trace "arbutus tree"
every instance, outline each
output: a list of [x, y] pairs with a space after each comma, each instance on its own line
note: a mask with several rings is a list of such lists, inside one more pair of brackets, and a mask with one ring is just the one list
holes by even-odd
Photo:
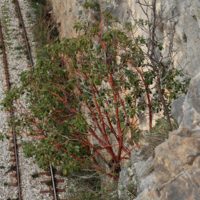
[[[8, 92], [2, 104], [7, 110], [13, 109], [15, 116], [8, 124], [16, 127], [16, 133], [20, 134], [24, 133], [37, 139], [39, 148], [35, 150], [36, 157], [42, 166], [49, 161], [55, 166], [60, 163], [62, 168], [68, 172], [81, 169], [82, 165], [88, 165], [97, 171], [107, 175], [117, 181], [119, 177], [120, 166], [123, 160], [130, 159], [130, 152], [136, 148], [141, 148], [138, 142], [140, 137], [139, 122], [138, 117], [140, 117], [147, 105], [150, 117], [153, 109], [156, 109], [162, 102], [158, 100], [154, 102], [150, 97], [151, 92], [150, 87], [156, 75], [155, 71], [145, 71], [145, 57], [143, 51], [137, 46], [142, 45], [146, 42], [142, 37], [138, 37], [135, 41], [129, 37], [132, 31], [129, 26], [123, 30], [119, 28], [113, 28], [116, 24], [120, 23], [117, 19], [111, 16], [109, 12], [101, 12], [101, 2], [88, 1], [84, 5], [85, 10], [90, 17], [90, 19], [74, 25], [78, 35], [76, 38], [66, 39], [60, 44], [56, 44], [50, 47], [46, 46], [43, 51], [38, 53], [36, 65], [34, 71], [26, 71], [21, 74], [21, 81], [22, 85], [19, 87], [15, 86]], [[148, 102], [138, 103], [138, 99], [144, 94], [147, 96]], [[126, 144], [126, 139], [128, 136], [132, 138], [133, 144], [132, 146]], [[102, 162], [110, 168], [109, 172], [104, 169]], [[149, 124], [150, 130], [152, 127], [152, 122], [150, 119]]]

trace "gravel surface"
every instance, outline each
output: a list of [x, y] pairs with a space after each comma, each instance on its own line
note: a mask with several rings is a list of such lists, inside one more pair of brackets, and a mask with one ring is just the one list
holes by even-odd
[[[15, 6], [12, 2], [12, 0], [0, 0], [0, 18], [2, 22], [4, 38], [5, 43], [9, 68], [10, 78], [12, 85], [19, 85], [19, 81], [18, 74], [27, 69], [29, 62], [26, 55], [23, 47], [25, 44], [22, 35], [22, 29], [19, 28], [19, 20], [16, 12], [15, 11]], [[22, 147], [21, 145], [18, 152], [19, 154], [19, 163], [21, 180], [22, 196], [23, 200], [35, 200], [39, 199], [52, 200], [52, 195], [48, 194], [40, 194], [40, 190], [50, 190], [50, 188], [44, 184], [40, 184], [40, 181], [50, 179], [50, 177], [45, 176], [34, 179], [30, 176], [36, 172], [43, 172], [34, 162], [34, 158], [25, 158]], [[18, 192], [17, 187], [9, 186], [8, 183], [16, 182], [16, 178], [11, 178], [10, 175], [15, 171], [6, 173], [9, 169], [9, 168], [13, 163], [8, 161], [12, 159], [13, 151], [8, 151], [8, 147], [14, 145], [8, 140], [12, 138], [12, 135], [8, 133], [12, 131], [7, 128], [6, 120], [9, 116], [9, 113], [5, 113], [4, 111], [0, 110], [0, 132], [7, 132], [7, 138], [0, 142], [0, 200], [6, 200], [9, 198], [14, 199], [18, 197], [17, 194]], [[25, 25], [27, 28], [27, 32], [33, 56], [35, 56], [35, 44], [33, 38], [33, 34], [30, 29], [35, 18], [34, 14], [27, 0], [19, 0], [19, 2], [21, 9]], [[5, 73], [3, 68], [2, 57], [2, 53], [0, 56], [0, 102], [4, 97], [4, 93], [6, 90], [5, 83], [6, 85], [5, 77]], [[59, 183], [58, 188], [66, 188], [68, 184], [66, 178], [64, 183]], [[29, 141], [33, 139], [24, 135], [23, 134], [22, 141]], [[60, 193], [59, 198], [66, 198], [66, 194]], [[21, 139], [18, 136], [18, 145]], [[57, 179], [61, 176], [56, 175]]]

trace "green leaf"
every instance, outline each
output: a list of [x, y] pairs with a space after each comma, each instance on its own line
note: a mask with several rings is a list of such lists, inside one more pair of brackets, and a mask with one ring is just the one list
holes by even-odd
[[65, 170], [67, 169], [63, 170], [63, 175], [67, 175], [67, 170]]

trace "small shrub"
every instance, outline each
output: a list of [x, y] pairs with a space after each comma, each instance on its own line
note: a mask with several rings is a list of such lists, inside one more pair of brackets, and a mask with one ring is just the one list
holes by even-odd
[[[163, 143], [167, 138], [168, 140], [168, 135], [170, 131], [167, 123], [165, 119], [163, 118], [159, 118], [161, 119], [156, 120], [156, 123], [151, 132], [146, 131], [146, 133], [144, 137], [145, 141], [149, 144], [143, 148], [144, 159], [148, 159], [154, 152], [155, 148], [160, 144]], [[175, 119], [172, 118], [171, 120], [172, 124], [172, 131], [178, 129], [178, 124]]]
[[17, 51], [22, 50], [24, 49], [22, 46], [18, 46], [13, 49], [15, 50], [19, 50]]
[[2, 140], [3, 142], [4, 137], [5, 137], [3, 133], [0, 133], [0, 140]]
[[31, 175], [33, 179], [34, 179], [39, 177], [39, 173], [36, 172]]
[[4, 186], [8, 186], [8, 183], [6, 182], [5, 181]]
[[15, 170], [16, 168], [16, 166], [15, 165], [11, 165], [9, 168], [9, 170]]
[[45, 183], [47, 186], [51, 186], [52, 185], [52, 181], [48, 181]]

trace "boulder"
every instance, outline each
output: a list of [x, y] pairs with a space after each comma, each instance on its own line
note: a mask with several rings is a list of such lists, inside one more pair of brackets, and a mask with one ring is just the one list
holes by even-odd
[[140, 198], [140, 200], [186, 200], [190, 199], [195, 200], [199, 200], [200, 196], [200, 189], [199, 191], [200, 183], [200, 136], [199, 131], [192, 131], [186, 128], [179, 128], [179, 129], [170, 134], [168, 141], [165, 142], [158, 146], [155, 151], [154, 168], [154, 179], [155, 183], [150, 191], [145, 193]]
[[185, 99], [185, 95], [182, 96], [172, 102], [171, 107], [171, 113], [174, 118], [175, 118], [179, 125], [180, 125], [181, 121], [182, 123], [183, 115], [183, 109], [182, 107]]

